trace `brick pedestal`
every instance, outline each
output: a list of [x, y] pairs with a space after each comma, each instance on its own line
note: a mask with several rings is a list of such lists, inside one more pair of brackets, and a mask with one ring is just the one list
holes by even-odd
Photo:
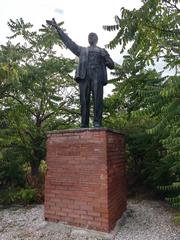
[[48, 133], [47, 140], [47, 159], [48, 169], [45, 181], [45, 219], [52, 221], [61, 221], [72, 225], [108, 232], [114, 227], [116, 222], [121, 216], [126, 207], [126, 189], [125, 172], [124, 149], [124, 142], [123, 135], [112, 130], [104, 128], [98, 129], [85, 129], [67, 130]]

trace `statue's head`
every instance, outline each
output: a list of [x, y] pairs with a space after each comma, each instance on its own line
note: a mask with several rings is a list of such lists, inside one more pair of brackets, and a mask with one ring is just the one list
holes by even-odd
[[91, 32], [90, 34], [89, 32], [88, 39], [90, 46], [96, 46], [96, 45], [98, 41], [98, 37], [96, 33]]

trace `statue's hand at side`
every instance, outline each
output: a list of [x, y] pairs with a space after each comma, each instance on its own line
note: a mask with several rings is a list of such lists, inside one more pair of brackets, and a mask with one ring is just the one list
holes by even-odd
[[58, 28], [59, 28], [57, 23], [56, 22], [54, 18], [51, 19], [53, 20], [46, 20], [46, 23], [51, 26], [52, 26], [57, 29]]

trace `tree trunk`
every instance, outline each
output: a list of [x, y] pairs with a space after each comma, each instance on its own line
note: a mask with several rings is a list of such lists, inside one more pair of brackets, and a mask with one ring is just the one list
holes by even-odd
[[39, 189], [40, 183], [39, 172], [39, 168], [40, 162], [38, 161], [34, 161], [32, 162], [31, 163], [31, 174], [28, 176], [27, 181], [30, 186], [36, 189]]
[[34, 176], [39, 176], [39, 171], [40, 161], [36, 161], [38, 160], [31, 162], [31, 175]]

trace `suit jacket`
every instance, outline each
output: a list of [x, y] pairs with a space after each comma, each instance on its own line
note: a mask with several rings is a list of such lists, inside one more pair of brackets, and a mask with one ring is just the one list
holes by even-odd
[[[57, 31], [64, 44], [65, 44], [67, 48], [71, 50], [75, 55], [79, 57], [79, 63], [76, 70], [75, 75], [75, 79], [78, 83], [81, 80], [85, 79], [88, 66], [88, 47], [82, 47], [78, 45], [68, 37], [68, 36], [61, 28], [57, 28]], [[106, 85], [107, 83], [107, 72], [106, 67], [113, 69], [114, 67], [114, 63], [112, 59], [110, 57], [108, 53], [105, 49], [97, 47], [102, 58], [100, 66], [102, 70], [103, 74], [102, 75], [102, 81], [103, 85]]]

